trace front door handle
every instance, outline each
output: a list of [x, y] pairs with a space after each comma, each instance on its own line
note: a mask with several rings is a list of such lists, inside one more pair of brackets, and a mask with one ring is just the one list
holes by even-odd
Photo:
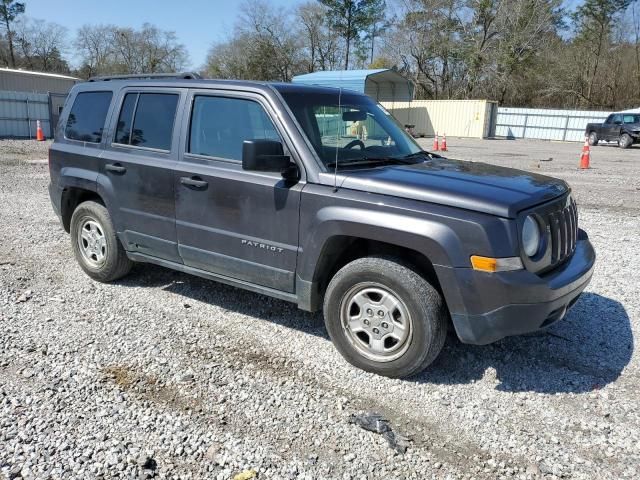
[[115, 173], [122, 174], [126, 172], [126, 168], [121, 165], [117, 163], [113, 164], [106, 164], [105, 167], [106, 170]]
[[204, 189], [208, 186], [208, 182], [202, 180], [198, 177], [181, 177], [180, 181], [183, 185], [200, 189]]

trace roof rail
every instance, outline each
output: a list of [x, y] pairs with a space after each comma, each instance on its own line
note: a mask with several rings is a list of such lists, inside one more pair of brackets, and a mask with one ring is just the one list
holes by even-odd
[[89, 78], [88, 82], [117, 80], [124, 79], [148, 79], [163, 78], [186, 79], [201, 79], [202, 77], [198, 74], [194, 72], [182, 72], [180, 73], [151, 73], [116, 75], [97, 76]]

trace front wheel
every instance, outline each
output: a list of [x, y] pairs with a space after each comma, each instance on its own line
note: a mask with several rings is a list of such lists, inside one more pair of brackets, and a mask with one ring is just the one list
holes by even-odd
[[624, 149], [629, 148], [633, 144], [633, 140], [631, 136], [628, 133], [624, 133], [619, 136], [618, 143], [619, 147]]
[[434, 361], [443, 347], [447, 331], [447, 314], [442, 298], [436, 289], [416, 272], [394, 259], [379, 257], [367, 257], [353, 261], [338, 271], [331, 281], [326, 291], [324, 305], [325, 324], [335, 346], [348, 362], [361, 369], [385, 376], [397, 378], [410, 376], [418, 373]]
[[598, 145], [599, 140], [596, 132], [590, 132], [590, 133], [588, 137], [588, 142], [590, 146], [594, 146]]

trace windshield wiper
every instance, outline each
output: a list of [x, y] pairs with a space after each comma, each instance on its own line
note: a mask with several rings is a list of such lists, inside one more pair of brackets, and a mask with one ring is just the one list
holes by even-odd
[[[338, 167], [359, 166], [373, 165], [390, 164], [413, 164], [417, 163], [410, 158], [404, 157], [366, 157], [359, 159], [337, 161]], [[335, 161], [327, 164], [327, 168], [333, 168], [337, 165]]]
[[443, 158], [442, 156], [437, 154], [425, 151], [421, 151], [413, 153], [412, 153], [399, 158], [405, 159], [409, 159], [422, 157], [435, 158]]

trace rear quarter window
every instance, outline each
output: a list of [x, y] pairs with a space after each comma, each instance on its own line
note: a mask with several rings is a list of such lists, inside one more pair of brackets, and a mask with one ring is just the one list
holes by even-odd
[[93, 143], [101, 143], [103, 132], [107, 114], [112, 96], [112, 92], [82, 92], [77, 94], [68, 117], [65, 129], [65, 137], [68, 139]]

